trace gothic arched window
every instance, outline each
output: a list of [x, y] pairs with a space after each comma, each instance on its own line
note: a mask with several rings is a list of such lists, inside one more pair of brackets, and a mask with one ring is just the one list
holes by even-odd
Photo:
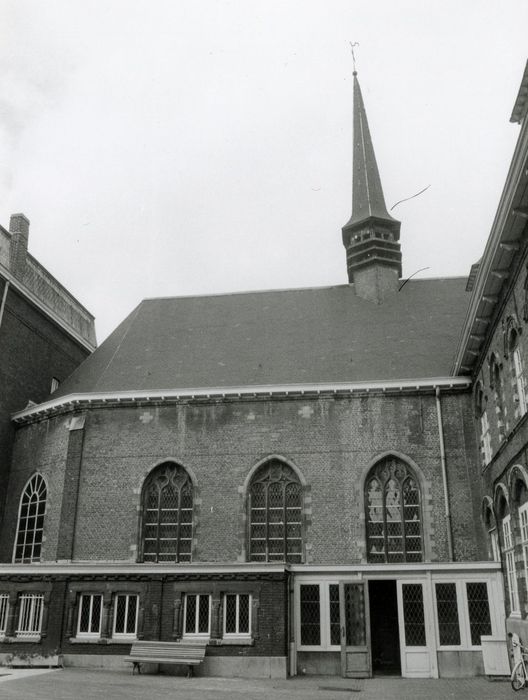
[[391, 456], [383, 459], [370, 470], [365, 483], [365, 505], [367, 524], [367, 561], [372, 562], [421, 562], [423, 557], [421, 497], [418, 481], [413, 471], [404, 461], [396, 457]]
[[291, 467], [277, 459], [272, 459], [260, 467], [252, 479], [249, 487], [248, 508], [249, 530], [249, 561], [271, 562], [276, 561], [302, 562], [303, 545], [302, 534], [302, 487], [297, 476]]
[[511, 361], [511, 370], [513, 379], [515, 383], [517, 402], [516, 412], [518, 417], [524, 416], [528, 409], [528, 403], [526, 395], [526, 381], [524, 373], [524, 365], [519, 342], [519, 333], [515, 328], [511, 328], [508, 337], [508, 345]]
[[168, 461], [156, 467], [148, 476], [143, 487], [142, 502], [142, 528], [141, 557], [144, 562], [190, 562], [192, 551], [193, 523], [193, 486], [187, 471], [181, 466]]
[[46, 508], [47, 490], [45, 481], [40, 474], [35, 474], [28, 482], [21, 497], [14, 555], [13, 559], [15, 563], [28, 563], [40, 561], [43, 537], [44, 517]]

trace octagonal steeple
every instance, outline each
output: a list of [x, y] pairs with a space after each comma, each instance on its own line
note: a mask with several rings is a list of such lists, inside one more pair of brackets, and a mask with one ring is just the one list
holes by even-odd
[[400, 222], [393, 218], [387, 210], [361, 91], [356, 70], [354, 72], [353, 155], [352, 213], [349, 220], [342, 229], [343, 242], [347, 252], [347, 267], [349, 283], [354, 283], [357, 295], [379, 303], [387, 294], [397, 291], [401, 274]]

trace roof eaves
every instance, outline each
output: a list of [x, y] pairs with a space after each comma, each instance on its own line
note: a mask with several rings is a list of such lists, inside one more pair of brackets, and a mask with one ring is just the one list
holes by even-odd
[[209, 400], [233, 398], [279, 397], [314, 396], [357, 393], [433, 391], [437, 388], [451, 390], [463, 390], [469, 388], [472, 380], [468, 377], [440, 377], [379, 381], [374, 382], [366, 381], [362, 382], [270, 385], [250, 385], [234, 387], [221, 387], [187, 388], [167, 390], [138, 390], [72, 394], [29, 407], [12, 415], [12, 420], [18, 425], [73, 408], [77, 409], [94, 405], [124, 403], [129, 404], [179, 400], [187, 400], [204, 399]]
[[522, 201], [522, 192], [526, 196], [528, 173], [526, 160], [528, 152], [528, 120], [525, 120], [520, 132], [504, 187], [477, 275], [456, 354], [452, 374], [467, 374], [471, 372], [486, 335], [487, 328], [499, 299], [500, 292], [504, 282], [512, 273], [512, 262], [519, 247], [524, 227], [525, 207], [528, 207], [528, 201]]

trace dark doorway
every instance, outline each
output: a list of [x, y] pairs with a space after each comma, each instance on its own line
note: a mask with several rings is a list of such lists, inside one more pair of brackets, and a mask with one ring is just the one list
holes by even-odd
[[369, 585], [370, 617], [372, 661], [372, 670], [374, 675], [401, 675], [401, 669], [399, 635], [396, 580], [370, 580]]

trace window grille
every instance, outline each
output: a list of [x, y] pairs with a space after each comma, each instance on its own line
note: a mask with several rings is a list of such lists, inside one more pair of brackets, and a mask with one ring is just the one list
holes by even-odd
[[487, 588], [486, 582], [467, 582], [466, 587], [471, 639], [471, 644], [477, 646], [481, 644], [481, 635], [491, 635], [492, 631]]
[[502, 525], [504, 544], [504, 550], [506, 565], [506, 569], [508, 588], [510, 607], [510, 612], [519, 612], [519, 602], [514, 547], [511, 526], [511, 515], [506, 515], [502, 521]]
[[339, 584], [329, 584], [329, 612], [330, 634], [330, 645], [340, 645], [341, 639], [340, 634], [341, 630], [340, 617], [340, 609], [339, 588]]
[[402, 584], [403, 610], [404, 621], [405, 639], [406, 646], [426, 646], [426, 638], [425, 625], [422, 584]]
[[139, 599], [137, 595], [120, 594], [115, 597], [114, 606], [114, 616], [113, 637], [135, 637], [137, 633], [137, 615]]
[[14, 556], [14, 563], [28, 563], [40, 561], [43, 536], [44, 517], [46, 508], [47, 491], [45, 482], [40, 474], [35, 474], [27, 484], [21, 498]]
[[156, 468], [147, 479], [143, 491], [143, 522], [142, 545], [143, 560], [147, 562], [190, 562], [192, 551], [193, 521], [193, 487], [188, 473], [180, 466], [173, 463], [166, 463]]
[[7, 628], [7, 624], [9, 605], [9, 594], [0, 594], [0, 635], [5, 635]]
[[249, 491], [249, 559], [253, 561], [279, 561], [302, 562], [302, 488], [293, 470], [287, 465], [277, 460], [272, 460], [259, 469], [252, 481]]
[[300, 586], [300, 616], [301, 638], [301, 644], [308, 646], [319, 646], [321, 642], [320, 598], [320, 589], [319, 584], [304, 584]]
[[16, 631], [17, 637], [23, 637], [28, 638], [40, 636], [41, 630], [44, 602], [44, 596], [41, 594], [22, 594], [19, 599], [20, 609], [19, 614], [18, 627]]
[[251, 596], [248, 594], [226, 594], [224, 598], [224, 636], [249, 636], [251, 627]]
[[421, 500], [418, 482], [408, 465], [394, 457], [388, 457], [373, 467], [366, 481], [365, 493], [367, 520], [367, 558], [369, 562], [421, 562], [423, 557]]
[[88, 637], [99, 637], [101, 633], [102, 601], [102, 595], [84, 594], [80, 596], [77, 636]]
[[210, 595], [206, 594], [188, 594], [185, 596], [184, 629], [184, 635], [210, 635]]
[[450, 645], [457, 646], [461, 644], [457, 596], [457, 589], [455, 583], [436, 583], [435, 587], [439, 634], [439, 641], [441, 646], [446, 646]]

